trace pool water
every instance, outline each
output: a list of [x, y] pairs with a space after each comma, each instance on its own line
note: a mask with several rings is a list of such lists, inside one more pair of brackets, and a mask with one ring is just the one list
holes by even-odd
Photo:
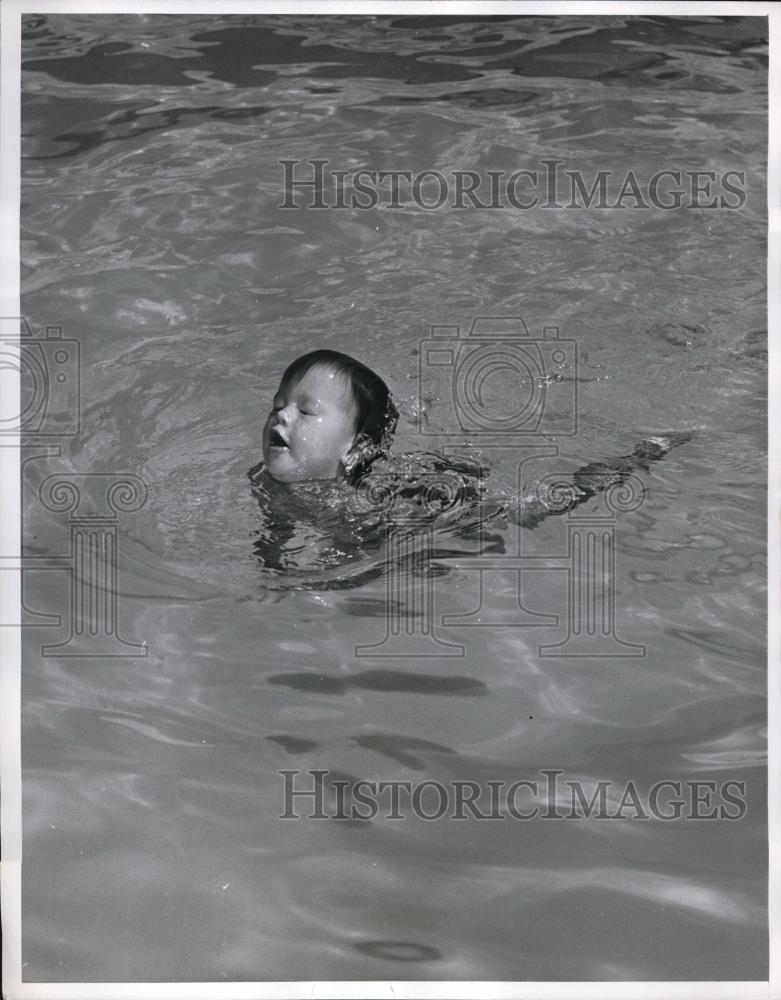
[[[40, 647], [68, 640], [69, 572], [27, 572], [23, 704], [23, 974], [27, 981], [765, 979], [767, 975], [765, 755], [766, 233], [766, 22], [762, 18], [181, 16], [25, 16], [23, 51], [22, 307], [34, 333], [56, 325], [80, 346], [81, 402], [79, 434], [33, 441], [24, 467], [25, 553], [32, 560], [68, 554], [73, 515], [45, 507], [38, 492], [54, 474], [105, 492], [99, 473], [146, 484], [146, 502], [102, 525], [117, 535], [119, 655], [69, 657]], [[560, 385], [577, 385], [577, 434], [547, 429], [524, 475], [567, 477], [582, 464], [628, 454], [647, 435], [690, 430], [694, 437], [636, 475], [645, 498], [614, 516], [616, 635], [646, 654], [574, 658], [539, 653], [567, 636], [568, 517], [551, 517], [529, 532], [508, 521], [435, 536], [427, 571], [415, 576], [393, 546], [345, 549], [307, 563], [312, 544], [328, 547], [328, 522], [298, 519], [300, 561], [288, 571], [265, 564], [257, 549], [269, 521], [247, 479], [278, 377], [291, 358], [321, 345], [355, 355], [384, 375], [400, 408], [399, 453], [448, 448], [490, 466], [489, 493], [512, 497], [529, 440], [456, 432], [417, 381], [432, 325], [469, 326], [483, 316], [523, 317], [533, 338], [552, 325], [578, 349], [559, 365]], [[658, 780], [745, 782], [746, 814], [739, 820], [500, 821], [284, 820], [283, 769], [353, 780], [513, 782], [559, 768], [567, 779], [647, 790]], [[740, 209], [426, 210], [414, 204], [361, 210], [280, 209], [284, 160], [327, 159], [334, 170], [530, 170], [553, 158], [590, 180], [601, 170], [647, 178], [659, 170], [744, 171], [746, 198]], [[380, 644], [398, 616], [417, 633], [401, 659]], [[424, 587], [435, 603], [436, 657], [419, 621]], [[518, 579], [518, 550], [537, 567]], [[61, 628], [36, 616], [62, 614]]]

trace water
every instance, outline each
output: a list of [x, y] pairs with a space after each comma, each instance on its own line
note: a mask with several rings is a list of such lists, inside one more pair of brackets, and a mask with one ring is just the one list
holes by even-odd
[[[142, 509], [119, 515], [119, 631], [126, 643], [148, 643], [147, 658], [42, 658], [39, 645], [65, 641], [68, 628], [28, 628], [23, 677], [24, 855], [24, 977], [31, 981], [282, 979], [766, 979], [765, 656], [766, 323], [765, 317], [766, 22], [749, 18], [520, 18], [27, 16], [23, 79], [23, 311], [36, 331], [53, 323], [81, 344], [81, 432], [25, 465], [26, 554], [68, 553], [68, 515], [44, 509], [35, 491], [48, 474], [128, 473], [148, 484]], [[697, 435], [640, 476], [646, 501], [615, 519], [617, 630], [623, 641], [647, 647], [645, 658], [541, 659], [537, 646], [561, 641], [563, 625], [519, 629], [516, 574], [486, 569], [482, 616], [493, 628], [450, 627], [441, 634], [465, 655], [397, 660], [354, 654], [385, 636], [387, 564], [368, 552], [306, 576], [262, 568], [255, 549], [264, 521], [245, 474], [258, 459], [262, 422], [282, 368], [296, 355], [322, 345], [356, 355], [385, 376], [401, 408], [399, 452], [452, 444], [491, 466], [490, 488], [505, 496], [516, 488], [519, 447], [419, 432], [418, 350], [432, 323], [468, 325], [479, 315], [523, 316], [534, 336], [550, 324], [577, 343], [578, 422], [577, 435], [549, 434], [559, 454], [534, 460], [532, 476], [567, 475], [583, 463], [628, 454], [642, 437], [674, 428]], [[581, 782], [744, 781], [748, 813], [739, 821], [283, 821], [282, 768], [375, 780], [533, 780], [552, 767]], [[660, 169], [745, 171], [746, 204], [739, 210], [397, 210], [343, 211], [281, 210], [282, 159], [328, 159], [333, 169], [522, 170], [554, 157], [592, 179], [600, 169], [647, 178]], [[446, 536], [434, 557], [436, 613], [465, 616], [479, 607], [475, 554], [511, 555], [519, 534], [510, 522], [480, 538]], [[538, 614], [566, 614], [567, 574], [551, 569], [524, 574], [524, 607]], [[68, 573], [28, 572], [25, 601], [30, 612], [68, 614]], [[559, 565], [567, 550], [566, 518], [551, 518], [522, 537], [523, 553]]]

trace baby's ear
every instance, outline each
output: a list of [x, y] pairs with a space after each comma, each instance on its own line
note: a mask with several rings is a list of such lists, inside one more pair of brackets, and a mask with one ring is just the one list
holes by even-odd
[[376, 451], [376, 446], [369, 436], [365, 434], [360, 434], [356, 439], [345, 457], [343, 461], [345, 472], [349, 474], [366, 461], [371, 459]]

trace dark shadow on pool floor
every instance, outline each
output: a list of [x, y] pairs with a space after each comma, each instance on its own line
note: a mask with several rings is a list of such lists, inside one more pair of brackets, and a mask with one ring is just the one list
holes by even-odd
[[275, 675], [267, 679], [268, 683], [290, 687], [299, 691], [333, 695], [344, 695], [352, 688], [384, 692], [441, 695], [474, 696], [486, 694], [488, 689], [486, 683], [467, 676], [439, 676], [383, 669], [358, 672], [352, 675], [336, 677], [328, 674], [312, 672], [301, 672]]

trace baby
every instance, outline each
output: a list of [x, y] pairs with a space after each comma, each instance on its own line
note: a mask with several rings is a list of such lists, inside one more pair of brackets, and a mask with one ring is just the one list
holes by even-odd
[[[367, 366], [343, 353], [323, 349], [306, 354], [291, 363], [284, 372], [263, 431], [263, 461], [248, 473], [253, 484], [264, 470], [277, 484], [317, 480], [357, 483], [376, 459], [386, 456], [399, 416], [385, 382]], [[688, 431], [650, 437], [640, 442], [631, 454], [581, 467], [572, 475], [572, 500], [564, 507], [554, 508], [535, 498], [518, 498], [499, 509], [525, 527], [533, 527], [549, 514], [560, 514], [612, 486], [625, 482], [629, 474], [638, 469], [646, 470], [670, 450], [693, 437]], [[426, 488], [425, 475], [411, 486], [397, 481], [399, 499]], [[469, 471], [441, 458], [429, 471], [442, 471], [442, 467], [464, 472]]]
[[273, 480], [285, 483], [313, 480], [357, 480], [375, 460], [386, 453], [398, 420], [398, 413], [384, 381], [369, 368], [346, 354], [324, 349], [306, 354], [291, 363], [284, 372], [263, 431], [262, 445], [264, 469]]

